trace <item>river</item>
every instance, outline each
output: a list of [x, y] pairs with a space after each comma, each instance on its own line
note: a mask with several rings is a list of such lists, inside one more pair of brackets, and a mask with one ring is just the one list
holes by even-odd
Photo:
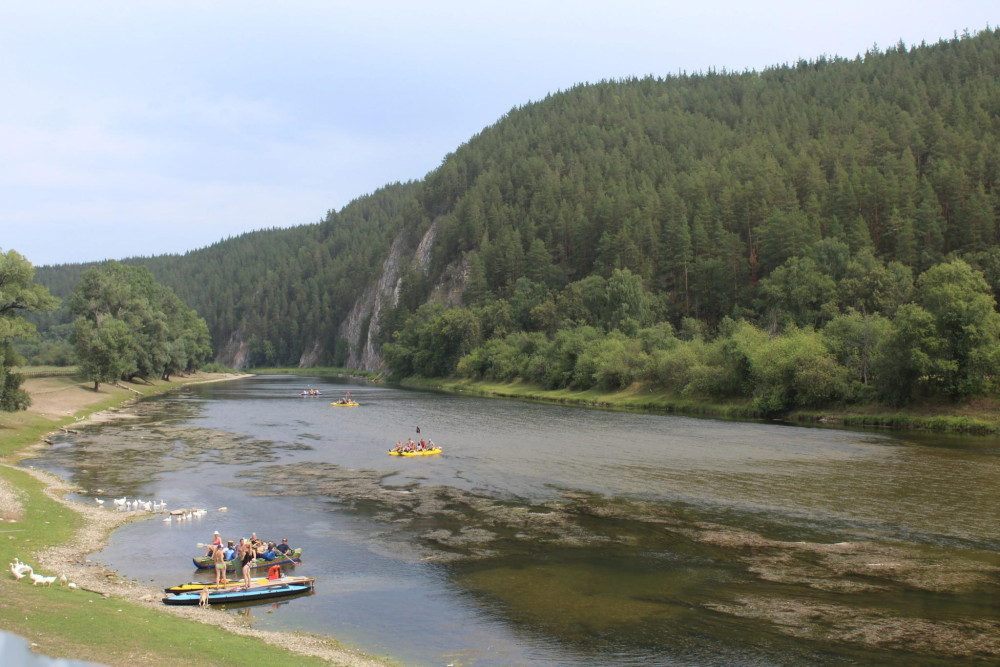
[[[263, 629], [297, 629], [333, 636], [350, 646], [409, 665], [732, 664], [952, 663], [962, 658], [1000, 659], [1000, 508], [1000, 443], [996, 439], [905, 435], [573, 408], [283, 376], [267, 376], [202, 385], [139, 403], [133, 418], [88, 426], [28, 463], [60, 474], [85, 489], [106, 489], [108, 496], [166, 500], [169, 508], [205, 507], [206, 516], [188, 521], [149, 519], [116, 530], [108, 547], [93, 557], [127, 576], [162, 587], [201, 577], [189, 560], [217, 529], [226, 540], [256, 534], [304, 547], [303, 562], [290, 573], [317, 577], [316, 594], [271, 605], [235, 609]], [[387, 457], [390, 446], [409, 437], [428, 437], [445, 449], [440, 457]], [[348, 391], [361, 406], [348, 409], [329, 405]], [[318, 399], [298, 395], [308, 385], [324, 392]]]

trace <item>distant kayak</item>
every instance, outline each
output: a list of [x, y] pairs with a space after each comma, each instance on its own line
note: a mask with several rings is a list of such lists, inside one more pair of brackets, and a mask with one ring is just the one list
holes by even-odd
[[353, 402], [334, 402], [330, 405], [337, 407], [355, 407], [359, 406], [359, 403]]
[[392, 449], [388, 452], [390, 456], [402, 456], [406, 457], [421, 456], [427, 456], [440, 454], [443, 450], [442, 448], [438, 447], [424, 450], [408, 452], [398, 452]]
[[322, 396], [322, 392], [318, 391], [312, 392], [302, 391], [304, 392], [301, 392], [300, 396], [305, 397], [317, 397]]
[[[223, 589], [209, 590], [208, 597], [208, 604], [243, 603], [307, 593], [313, 590], [314, 580], [302, 584], [270, 583], [245, 589], [241, 586], [231, 586]], [[190, 591], [167, 595], [161, 600], [168, 605], [198, 605], [201, 598], [201, 591]]]

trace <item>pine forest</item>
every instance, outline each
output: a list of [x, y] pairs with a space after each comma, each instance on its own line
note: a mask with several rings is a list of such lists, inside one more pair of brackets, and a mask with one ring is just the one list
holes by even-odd
[[[545, 388], [624, 388], [639, 382], [694, 399], [746, 399], [761, 416], [823, 405], [876, 401], [899, 405], [930, 396], [951, 400], [995, 392], [1000, 374], [1000, 30], [988, 29], [932, 44], [876, 46], [856, 58], [825, 57], [746, 72], [719, 71], [585, 83], [511, 110], [452, 152], [421, 181], [386, 185], [309, 225], [252, 232], [182, 255], [127, 258], [121, 263], [144, 267], [205, 321], [216, 361], [236, 366], [342, 366], [406, 376], [523, 380]], [[71, 335], [71, 298], [90, 265], [36, 267], [35, 279], [65, 301], [62, 309], [34, 317], [42, 338], [20, 348], [28, 360], [47, 361]]]

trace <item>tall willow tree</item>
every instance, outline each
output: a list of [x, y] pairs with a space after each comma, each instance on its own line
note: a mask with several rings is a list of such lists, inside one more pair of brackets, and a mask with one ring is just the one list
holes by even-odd
[[77, 316], [73, 326], [72, 338], [82, 369], [98, 390], [101, 383], [131, 377], [169, 379], [170, 374], [186, 370], [196, 370], [211, 354], [207, 325], [169, 289], [157, 283], [147, 268], [110, 262], [106, 265], [88, 270], [67, 302], [70, 312]]

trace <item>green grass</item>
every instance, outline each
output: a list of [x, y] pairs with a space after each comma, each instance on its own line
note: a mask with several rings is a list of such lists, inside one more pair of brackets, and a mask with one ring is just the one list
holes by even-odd
[[[112, 597], [108, 598], [83, 590], [73, 591], [62, 586], [34, 587], [26, 579], [18, 581], [7, 575], [1, 579], [0, 627], [20, 635], [37, 645], [36, 651], [50, 656], [75, 658], [110, 664], [194, 664], [231, 665], [263, 662], [273, 664], [324, 664], [322, 660], [306, 658], [256, 640], [229, 633], [217, 627], [198, 623]], [[5, 522], [0, 529], [0, 562], [11, 562], [16, 557], [30, 564], [35, 563], [34, 554], [43, 547], [68, 541], [83, 522], [80, 515], [45, 495], [42, 483], [23, 470], [0, 466], [0, 478], [18, 490], [25, 515], [15, 523]]]
[[[507, 398], [607, 409], [634, 410], [740, 420], [765, 420], [749, 400], [714, 402], [682, 398], [665, 391], [637, 384], [620, 391], [611, 392], [599, 389], [577, 390], [564, 389], [550, 390], [524, 381], [494, 382], [453, 379], [410, 377], [400, 382], [403, 386], [454, 393]], [[883, 428], [897, 430], [916, 430], [944, 433], [978, 435], [1000, 435], [1000, 419], [995, 401], [970, 401], [966, 403], [915, 405], [906, 410], [886, 411], [883, 405], [855, 405], [849, 410], [833, 408], [828, 410], [794, 411], [782, 417], [787, 421], [815, 424], [828, 424], [861, 428]]]
[[548, 390], [536, 385], [522, 381], [496, 382], [411, 377], [400, 382], [403, 386], [456, 393], [537, 401], [556, 404], [573, 405], [596, 408], [682, 414], [734, 419], [755, 419], [759, 418], [749, 401], [735, 401], [728, 403], [713, 403], [682, 398], [661, 390], [654, 390], [637, 384], [624, 390], [614, 392], [598, 389], [579, 390], [563, 389]]
[[25, 366], [14, 368], [15, 371], [27, 377], [45, 377], [68, 376], [73, 376], [77, 374], [78, 370], [78, 366]]

